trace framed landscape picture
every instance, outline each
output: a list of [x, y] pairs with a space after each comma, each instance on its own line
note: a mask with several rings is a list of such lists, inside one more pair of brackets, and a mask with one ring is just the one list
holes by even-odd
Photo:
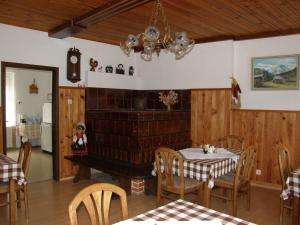
[[299, 55], [288, 55], [286, 56], [263, 57], [259, 58], [252, 58], [252, 90], [292, 90], [299, 89]]

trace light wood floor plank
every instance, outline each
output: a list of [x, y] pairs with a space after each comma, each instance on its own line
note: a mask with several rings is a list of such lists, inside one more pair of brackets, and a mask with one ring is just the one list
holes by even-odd
[[[17, 219], [17, 225], [68, 225], [69, 223], [67, 209], [70, 201], [81, 189], [93, 183], [92, 181], [82, 181], [74, 185], [71, 181], [56, 182], [54, 181], [46, 181], [42, 182], [29, 184], [29, 202], [30, 206], [29, 213], [29, 219], [28, 223], [26, 223], [24, 206], [21, 210], [18, 208]], [[279, 220], [279, 191], [253, 187], [251, 207], [251, 211], [246, 211], [246, 199], [240, 198], [239, 199], [238, 217], [262, 225], [277, 225]], [[137, 195], [139, 196], [132, 195], [128, 196], [129, 218], [149, 210], [155, 208], [155, 196]], [[111, 222], [117, 222], [121, 217], [118, 200], [113, 200], [111, 207]], [[226, 204], [219, 200], [212, 200], [212, 208], [226, 213], [230, 213], [230, 203]], [[4, 225], [8, 224], [8, 207], [0, 207], [0, 225]], [[82, 225], [88, 225], [88, 217], [82, 208], [79, 214], [79, 219]], [[193, 198], [193, 196], [188, 196], [187, 200]]]

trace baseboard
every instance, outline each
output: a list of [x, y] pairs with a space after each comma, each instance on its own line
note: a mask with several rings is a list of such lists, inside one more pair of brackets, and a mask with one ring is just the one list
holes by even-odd
[[48, 152], [50, 151], [44, 150], [42, 148], [42, 152], [46, 154], [53, 155], [53, 152]]
[[251, 181], [251, 186], [259, 187], [267, 189], [278, 190], [280, 191], [282, 189], [281, 185], [277, 184], [270, 183], [258, 181]]
[[72, 176], [68, 177], [60, 178], [59, 181], [66, 181], [74, 179], [75, 176]]

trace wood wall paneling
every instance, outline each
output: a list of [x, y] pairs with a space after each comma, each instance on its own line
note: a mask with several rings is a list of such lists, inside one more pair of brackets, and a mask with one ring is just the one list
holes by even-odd
[[209, 143], [221, 137], [226, 135], [229, 131], [230, 117], [230, 102], [231, 98], [230, 94], [230, 90], [226, 89], [219, 89], [211, 90], [207, 89], [205, 90], [193, 90], [191, 96], [191, 134], [192, 144], [195, 146], [200, 144]]
[[278, 167], [276, 146], [279, 144], [285, 145], [290, 151], [293, 166], [296, 167], [300, 165], [300, 153], [298, 149], [300, 148], [300, 112], [296, 111], [282, 111], [260, 110], [231, 110], [230, 104], [230, 89], [224, 90], [213, 89], [209, 90], [193, 90], [191, 100], [191, 136], [193, 145], [209, 143], [218, 138], [228, 134], [234, 134], [245, 138], [245, 146], [254, 145], [258, 152], [256, 169], [261, 169], [262, 173], [260, 176], [253, 176], [256, 181], [266, 182], [276, 184], [280, 183], [279, 167]]
[[[280, 183], [276, 149], [277, 144], [282, 143], [290, 150], [292, 162], [295, 167], [300, 165], [300, 131], [300, 112], [292, 111], [245, 110], [231, 110], [230, 103], [230, 89], [214, 89], [210, 90], [193, 90], [191, 96], [191, 137], [193, 145], [205, 143], [210, 143], [214, 140], [229, 133], [245, 137], [245, 145], [255, 145], [258, 151], [257, 162], [256, 167], [262, 170], [261, 176], [255, 176], [255, 180], [264, 182], [275, 183]], [[60, 178], [71, 176], [75, 174], [76, 168], [69, 161], [64, 160], [64, 156], [71, 154], [71, 148], [72, 136], [75, 124], [79, 121], [84, 121], [85, 95], [84, 89], [80, 88], [71, 88], [61, 87], [59, 90], [59, 125], [60, 135], [59, 139], [60, 159]], [[68, 99], [72, 99], [72, 104], [68, 105]], [[2, 135], [0, 135], [0, 144], [2, 141]], [[0, 120], [2, 120], [2, 113], [0, 113]], [[3, 152], [2, 146], [0, 152]]]
[[296, 167], [300, 165], [300, 159], [298, 151], [300, 146], [299, 133], [300, 112], [292, 111], [284, 111], [240, 110], [232, 110], [231, 117], [231, 122], [230, 133], [242, 136], [245, 138], [245, 146], [253, 145], [258, 149], [257, 168], [261, 169], [262, 173], [260, 176], [256, 176], [256, 180], [271, 183], [280, 183], [280, 178], [277, 157], [277, 151], [276, 147], [278, 144], [282, 144], [288, 148], [291, 154], [292, 164]]
[[63, 178], [75, 175], [78, 168], [69, 161], [64, 159], [64, 156], [71, 155], [71, 151], [72, 137], [74, 133], [74, 129], [77, 123], [85, 121], [85, 92], [84, 88], [77, 88], [59, 87], [59, 129], [60, 133], [59, 134], [60, 168], [60, 178]]

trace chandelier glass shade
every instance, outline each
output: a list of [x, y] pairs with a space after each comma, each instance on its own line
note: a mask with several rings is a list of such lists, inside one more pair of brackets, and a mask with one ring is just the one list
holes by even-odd
[[[152, 56], [155, 52], [159, 56], [161, 49], [174, 53], [175, 59], [179, 59], [183, 58], [186, 54], [190, 52], [194, 46], [195, 42], [194, 40], [188, 38], [187, 34], [184, 32], [178, 32], [173, 35], [171, 34], [171, 30], [164, 12], [162, 4], [160, 0], [156, 0], [155, 4], [150, 20], [149, 25], [144, 32], [136, 35], [130, 34], [125, 42], [120, 44], [120, 47], [125, 54], [129, 56], [134, 47], [140, 46], [142, 49], [141, 54], [141, 58], [146, 61], [152, 61]], [[160, 31], [157, 26], [160, 18], [163, 26], [163, 29]]]

